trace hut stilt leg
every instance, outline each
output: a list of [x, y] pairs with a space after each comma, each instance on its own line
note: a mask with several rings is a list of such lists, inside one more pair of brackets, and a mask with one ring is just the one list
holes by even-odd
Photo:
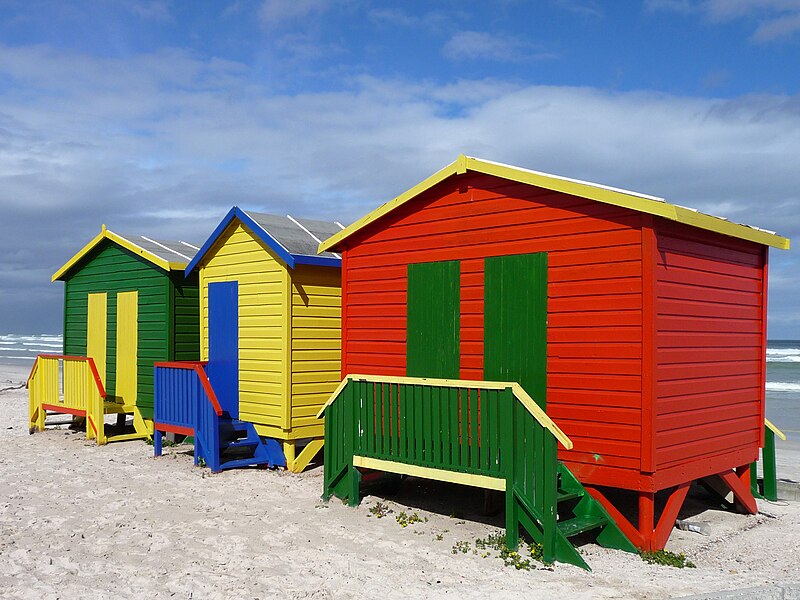
[[690, 487], [690, 483], [685, 483], [676, 487], [671, 493], [669, 497], [653, 534], [652, 543], [652, 550], [661, 550], [665, 546], [687, 494]]
[[294, 440], [285, 440], [282, 445], [283, 445], [283, 452], [286, 459], [286, 466], [287, 470], [294, 472], [294, 467], [296, 456], [296, 449]]
[[639, 492], [639, 503], [638, 530], [643, 540], [643, 550], [653, 550], [654, 526], [655, 500], [653, 492], [643, 492]]
[[719, 474], [719, 476], [733, 493], [737, 505], [750, 514], [756, 514], [758, 510], [756, 502], [750, 489], [750, 464], [738, 467], [734, 470], [730, 470]]

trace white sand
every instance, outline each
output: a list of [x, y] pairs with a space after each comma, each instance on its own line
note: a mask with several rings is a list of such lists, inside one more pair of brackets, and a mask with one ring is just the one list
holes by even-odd
[[[585, 544], [582, 549], [594, 572], [588, 573], [567, 564], [524, 572], [505, 567], [499, 559], [451, 552], [456, 541], [470, 542], [499, 530], [476, 510], [483, 500], [465, 488], [408, 481], [396, 501], [386, 501], [395, 512], [379, 520], [368, 512], [380, 498], [368, 495], [356, 510], [337, 502], [321, 503], [322, 467], [297, 476], [280, 471], [238, 470], [211, 476], [207, 469], [194, 468], [189, 447], [167, 448], [167, 456], [154, 460], [151, 446], [135, 441], [98, 447], [64, 427], [28, 436], [26, 390], [5, 390], [0, 397], [0, 598], [146, 597], [151, 598], [402, 598], [414, 597], [494, 598], [666, 598], [736, 588], [800, 581], [800, 503], [760, 503], [760, 508], [776, 517], [739, 515], [709, 509], [691, 518], [711, 525], [710, 537], [674, 530], [667, 549], [686, 553], [697, 565], [696, 570], [647, 565], [638, 556]], [[0, 367], [0, 389], [25, 378], [22, 369]], [[402, 529], [394, 518], [402, 509], [429, 519]], [[796, 472], [780, 475], [799, 481], [800, 453], [782, 457]], [[450, 516], [454, 511], [469, 516], [466, 520]]]

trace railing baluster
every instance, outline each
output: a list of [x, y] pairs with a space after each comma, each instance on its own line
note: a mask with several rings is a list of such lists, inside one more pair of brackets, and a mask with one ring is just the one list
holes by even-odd
[[470, 394], [470, 461], [469, 465], [472, 470], [476, 470], [479, 468], [478, 451], [478, 391], [474, 389], [474, 393]]
[[432, 390], [430, 386], [423, 386], [422, 391], [423, 420], [424, 426], [424, 463], [432, 467], [434, 463], [433, 454], [433, 428], [432, 407], [431, 399], [432, 397]]

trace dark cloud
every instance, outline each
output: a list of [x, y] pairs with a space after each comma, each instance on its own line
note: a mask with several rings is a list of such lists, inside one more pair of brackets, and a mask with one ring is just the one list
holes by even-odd
[[[54, 51], [46, 47], [0, 48], [0, 114], [0, 256], [0, 332], [61, 331], [61, 285], [49, 283], [51, 274], [106, 224], [113, 230], [201, 243], [231, 206], [350, 222], [422, 180], [462, 152], [530, 168], [640, 191], [797, 238], [800, 233], [800, 174], [795, 163], [800, 151], [800, 99], [781, 96], [750, 96], [727, 100], [646, 93], [608, 93], [589, 88], [532, 86], [500, 81], [466, 80], [442, 84], [362, 77], [342, 91], [284, 94], [255, 83], [249, 67], [235, 62], [200, 58], [176, 49], [122, 59], [103, 59]], [[800, 291], [795, 253], [772, 251], [771, 321], [781, 337], [800, 336], [796, 300]]]

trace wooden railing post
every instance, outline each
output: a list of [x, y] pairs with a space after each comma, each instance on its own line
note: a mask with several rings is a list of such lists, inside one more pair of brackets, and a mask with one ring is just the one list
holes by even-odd
[[518, 424], [514, 418], [514, 400], [511, 388], [507, 388], [497, 395], [501, 404], [500, 417], [501, 461], [506, 480], [506, 546], [511, 550], [517, 550], [519, 543], [519, 507], [516, 497], [516, 473], [517, 467], [516, 444]]
[[765, 426], [765, 443], [762, 452], [763, 494], [766, 499], [772, 501], [777, 501], [777, 483], [775, 434], [770, 428]]

